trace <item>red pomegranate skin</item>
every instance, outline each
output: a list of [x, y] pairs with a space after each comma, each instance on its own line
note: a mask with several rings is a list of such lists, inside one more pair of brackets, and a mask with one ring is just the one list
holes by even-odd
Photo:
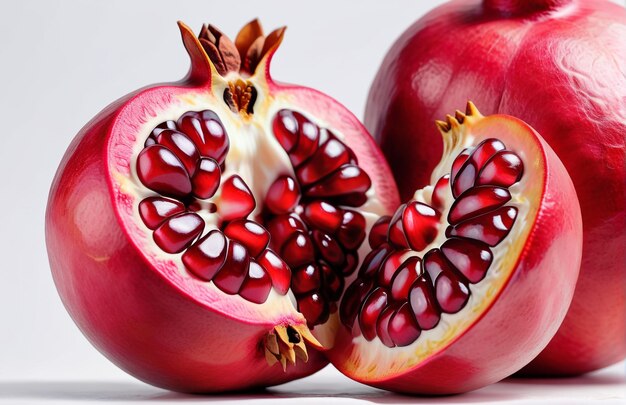
[[[221, 392], [271, 386], [312, 374], [329, 363], [319, 351], [309, 348], [309, 360], [283, 369], [280, 365], [269, 366], [260, 345], [268, 332], [279, 324], [306, 325], [301, 314], [270, 314], [267, 319], [247, 319], [237, 314], [237, 307], [229, 314], [215, 310], [207, 303], [201, 290], [195, 294], [177, 287], [150, 262], [126, 232], [119, 207], [132, 204], [123, 198], [117, 199], [112, 191], [115, 181], [109, 167], [117, 165], [115, 151], [129, 147], [111, 142], [115, 133], [136, 133], [137, 121], [154, 114], [160, 107], [185, 94], [211, 90], [211, 67], [192, 32], [181, 23], [181, 32], [192, 63], [189, 74], [180, 81], [149, 86], [121, 98], [104, 109], [78, 133], [65, 153], [51, 186], [46, 214], [46, 242], [53, 278], [64, 305], [79, 328], [96, 348], [123, 370], [143, 381], [162, 388], [184, 392]], [[335, 100], [312, 89], [277, 83], [271, 80], [266, 66], [267, 83], [273, 93], [289, 92], [294, 106], [321, 116], [331, 111], [330, 121], [350, 130], [347, 141], [356, 145], [356, 152], [371, 169], [372, 180], [387, 194], [386, 204], [397, 205], [397, 193], [380, 152], [358, 120]], [[275, 49], [267, 59], [268, 66]]]
[[444, 4], [414, 23], [397, 41], [386, 56], [371, 88], [365, 114], [365, 122], [389, 161], [404, 200], [417, 188], [425, 185], [441, 154], [443, 142], [432, 122], [471, 98], [485, 114], [503, 113], [519, 117], [540, 132], [563, 162], [573, 180], [582, 210], [584, 233], [581, 272], [571, 307], [557, 334], [545, 349], [522, 373], [537, 375], [576, 375], [604, 367], [626, 357], [626, 199], [625, 193], [626, 83], [626, 9], [607, 1], [571, 1], [567, 0], [495, 1], [458, 0]]

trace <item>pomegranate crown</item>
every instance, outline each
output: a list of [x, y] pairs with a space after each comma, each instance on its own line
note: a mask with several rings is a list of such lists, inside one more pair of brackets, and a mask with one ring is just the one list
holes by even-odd
[[199, 78], [208, 74], [211, 70], [215, 69], [219, 75], [224, 76], [232, 72], [238, 73], [245, 76], [250, 76], [254, 75], [258, 67], [264, 65], [266, 69], [271, 57], [282, 41], [286, 27], [281, 27], [265, 35], [262, 27], [258, 19], [254, 19], [245, 25], [236, 36], [234, 42], [217, 28], [210, 24], [204, 24], [197, 38], [189, 27], [179, 21], [178, 23], [185, 46], [192, 60], [192, 69], [191, 74], [192, 78]]

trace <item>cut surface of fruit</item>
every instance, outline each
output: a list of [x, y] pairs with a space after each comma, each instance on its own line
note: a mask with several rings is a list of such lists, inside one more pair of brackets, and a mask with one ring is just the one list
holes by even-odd
[[[383, 388], [413, 393], [455, 393], [477, 388], [506, 377], [526, 364], [545, 346], [563, 318], [574, 290], [580, 258], [581, 230], [580, 213], [571, 181], [551, 150], [530, 127], [512, 117], [502, 116], [483, 117], [470, 102], [467, 111], [437, 123], [444, 136], [445, 150], [442, 160], [433, 173], [431, 186], [416, 191], [413, 199], [399, 207], [391, 218], [379, 221], [370, 234], [371, 252], [362, 264], [357, 277], [347, 288], [340, 306], [341, 327], [337, 346], [330, 351], [330, 358], [341, 371], [359, 381]], [[466, 366], [447, 375], [445, 369], [465, 360]]]
[[[256, 19], [244, 27], [233, 42], [212, 25], [204, 26], [197, 38], [185, 24], [178, 24], [192, 65], [188, 76], [180, 82], [153, 86], [134, 93], [113, 104], [83, 129], [65, 157], [52, 187], [47, 216], [47, 241], [54, 278], [68, 310], [92, 342], [113, 361], [138, 378], [159, 386], [182, 391], [209, 392], [273, 385], [312, 373], [324, 365], [319, 341], [331, 343], [338, 316], [338, 302], [344, 290], [346, 277], [351, 277], [368, 252], [367, 232], [378, 218], [393, 211], [399, 203], [396, 188], [388, 168], [371, 137], [355, 117], [333, 99], [309, 88], [275, 83], [270, 76], [270, 62], [283, 37], [284, 27], [265, 35]], [[141, 324], [135, 330], [128, 330], [129, 324]]]

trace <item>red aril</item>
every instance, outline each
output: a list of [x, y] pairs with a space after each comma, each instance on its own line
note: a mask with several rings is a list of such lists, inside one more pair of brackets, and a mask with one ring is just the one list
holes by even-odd
[[257, 20], [246, 25], [233, 42], [212, 26], [203, 28], [198, 38], [181, 22], [182, 39], [192, 61], [188, 76], [179, 82], [154, 85], [125, 96], [105, 109], [81, 130], [64, 156], [51, 188], [46, 217], [46, 239], [53, 276], [64, 303], [77, 325], [94, 345], [118, 366], [141, 380], [168, 389], [189, 392], [216, 392], [269, 386], [311, 374], [325, 365], [318, 341], [331, 341], [345, 278], [354, 272], [369, 250], [366, 232], [380, 216], [391, 213], [399, 203], [395, 184], [380, 152], [358, 120], [336, 101], [312, 89], [273, 82], [269, 74], [271, 60], [283, 37], [284, 28], [265, 36]]
[[582, 240], [582, 220], [573, 185], [564, 167], [551, 149], [534, 130], [520, 120], [505, 115], [481, 116], [470, 102], [466, 114], [457, 111], [456, 118], [448, 116], [446, 122], [438, 122], [444, 141], [444, 152], [428, 186], [415, 192], [412, 199], [399, 207], [391, 218], [382, 218], [373, 225], [369, 240], [373, 250], [365, 257], [355, 279], [347, 287], [339, 309], [341, 325], [338, 329], [335, 345], [327, 354], [338, 369], [355, 380], [381, 388], [408, 393], [447, 394], [465, 392], [499, 381], [522, 368], [545, 347], [565, 316], [573, 294], [579, 270]]
[[[558, 333], [542, 354], [523, 371], [529, 374], [558, 375], [580, 374], [606, 366], [626, 357], [626, 259], [623, 252], [626, 245], [625, 135], [626, 129], [626, 9], [605, 0], [576, 1], [572, 0], [455, 0], [447, 3], [425, 16], [408, 29], [389, 51], [372, 86], [365, 114], [365, 122], [385, 154], [395, 175], [403, 199], [409, 198], [415, 189], [429, 183], [428, 175], [435, 166], [444, 146], [430, 122], [471, 98], [486, 113], [510, 114], [524, 120], [541, 134], [563, 162], [574, 183], [581, 206], [584, 225], [583, 257], [579, 280], [570, 310]], [[491, 182], [494, 166], [505, 166], [508, 174], [500, 171], [504, 184], [513, 181], [517, 157], [503, 151], [481, 173], [480, 184]]]

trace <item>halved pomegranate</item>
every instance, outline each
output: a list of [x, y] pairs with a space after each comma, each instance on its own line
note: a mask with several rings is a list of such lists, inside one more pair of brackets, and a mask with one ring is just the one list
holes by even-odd
[[333, 336], [332, 328], [322, 326], [337, 317], [337, 303], [344, 290], [344, 278], [354, 272], [367, 252], [367, 230], [380, 216], [392, 212], [399, 203], [396, 188], [387, 165], [365, 129], [352, 114], [334, 100], [312, 89], [275, 83], [269, 75], [270, 62], [283, 37], [284, 28], [265, 35], [256, 19], [244, 27], [233, 42], [211, 25], [203, 28], [198, 38], [181, 22], [182, 39], [191, 58], [191, 71], [181, 82], [157, 85], [137, 91], [110, 105], [81, 130], [65, 154], [51, 189], [46, 216], [46, 239], [54, 281], [70, 314], [91, 342], [113, 362], [139, 379], [164, 388], [192, 392], [213, 392], [272, 385], [313, 373], [327, 363], [313, 348], [321, 348], [310, 329], [324, 342]]
[[341, 323], [335, 346], [329, 353], [332, 363], [351, 378], [381, 388], [410, 393], [449, 394], [476, 389], [504, 378], [523, 367], [544, 348], [563, 320], [573, 294], [581, 257], [582, 231], [580, 210], [572, 183], [563, 166], [550, 148], [529, 126], [514, 118], [502, 115], [482, 117], [470, 102], [466, 114], [459, 112], [438, 125], [444, 137], [444, 154], [431, 179], [431, 185], [415, 192], [413, 199], [399, 207], [393, 216], [381, 218], [370, 231], [369, 240], [372, 249], [360, 267], [357, 278], [347, 288], [340, 306]]

